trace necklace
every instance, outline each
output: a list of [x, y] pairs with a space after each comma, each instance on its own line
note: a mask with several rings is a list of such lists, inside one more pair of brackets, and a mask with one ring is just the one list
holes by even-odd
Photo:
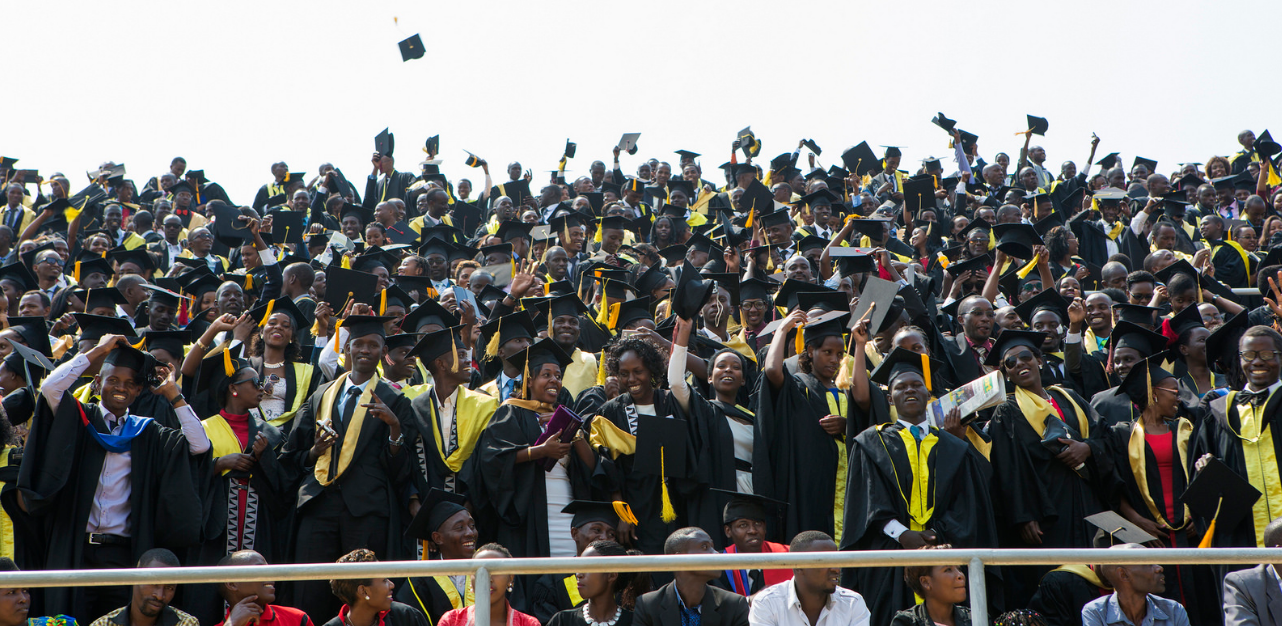
[[607, 621], [595, 621], [590, 614], [590, 600], [583, 605], [583, 617], [589, 626], [614, 626], [620, 618], [622, 609], [621, 607], [617, 607], [613, 618]]
[[271, 369], [283, 368], [285, 362], [281, 361], [283, 362], [273, 363], [264, 362], [263, 365], [264, 368]]

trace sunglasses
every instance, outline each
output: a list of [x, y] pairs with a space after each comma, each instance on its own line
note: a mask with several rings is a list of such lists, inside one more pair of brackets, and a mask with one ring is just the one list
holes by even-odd
[[1015, 355], [1008, 356], [1003, 360], [1006, 369], [1013, 369], [1021, 362], [1033, 362], [1036, 358], [1032, 352], [1027, 350], [1025, 350]]

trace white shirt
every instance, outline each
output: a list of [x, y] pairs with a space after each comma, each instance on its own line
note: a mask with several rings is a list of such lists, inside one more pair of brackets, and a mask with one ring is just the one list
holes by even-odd
[[[131, 494], [131, 456], [129, 452], [120, 453], [106, 452], [88, 518], [86, 532], [130, 536]], [[78, 354], [70, 361], [60, 366], [51, 372], [40, 389], [52, 411], [56, 411], [64, 393], [91, 364], [85, 354]], [[201, 454], [210, 449], [211, 445], [200, 422], [190, 405], [174, 408], [189, 446], [189, 453], [193, 455]], [[114, 422], [118, 422], [111, 430], [112, 435], [120, 434], [124, 421], [102, 407], [105, 420], [109, 426]]]
[[439, 408], [439, 413], [438, 418], [442, 436], [442, 442], [448, 449], [450, 438], [450, 433], [453, 427], [455, 420], [456, 406], [459, 395], [459, 387], [456, 387], [453, 393], [449, 396], [441, 401]]
[[1106, 249], [1109, 257], [1119, 253], [1120, 249], [1116, 241], [1106, 236], [1113, 227], [1112, 225], [1107, 223], [1102, 219], [1095, 222], [1100, 225], [1106, 235], [1105, 240]]
[[[753, 597], [749, 615], [749, 626], [811, 626], [796, 594], [794, 580], [788, 580], [765, 588]], [[829, 597], [814, 626], [870, 626], [871, 614], [862, 595], [839, 585]]]
[[172, 244], [167, 241], [169, 240], [164, 240], [164, 244], [166, 249], [168, 261], [167, 266], [172, 267], [175, 262], [175, 259], [181, 255], [183, 248], [181, 244]]

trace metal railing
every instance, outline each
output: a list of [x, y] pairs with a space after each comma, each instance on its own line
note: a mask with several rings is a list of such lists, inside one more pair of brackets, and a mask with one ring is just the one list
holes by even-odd
[[[129, 585], [162, 581], [178, 584], [255, 581], [279, 581], [413, 577], [472, 574], [478, 589], [488, 589], [491, 574], [608, 573], [626, 571], [664, 572], [690, 570], [886, 567], [900, 568], [911, 565], [967, 565], [973, 623], [988, 624], [985, 566], [1089, 564], [1238, 564], [1282, 563], [1282, 548], [1177, 548], [1134, 550], [1078, 549], [952, 550], [911, 550], [645, 556], [570, 558], [526, 558], [372, 562], [178, 568], [0, 572], [0, 588]], [[488, 610], [475, 611], [475, 626], [490, 626]]]

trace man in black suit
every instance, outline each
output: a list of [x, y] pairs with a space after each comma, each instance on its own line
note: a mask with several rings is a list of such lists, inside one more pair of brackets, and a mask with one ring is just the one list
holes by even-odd
[[[401, 558], [399, 547], [406, 512], [401, 496], [410, 485], [411, 471], [410, 453], [402, 450], [405, 436], [401, 425], [410, 419], [410, 402], [377, 374], [377, 366], [386, 354], [384, 323], [394, 318], [352, 314], [343, 321], [343, 329], [350, 332], [344, 352], [350, 372], [340, 374], [334, 381], [320, 386], [301, 408], [295, 420], [295, 426], [278, 459], [301, 479], [296, 505], [297, 530], [293, 563], [333, 562], [340, 556], [360, 547], [374, 550], [382, 561]], [[296, 582], [294, 603], [310, 615], [333, 615], [339, 607], [326, 581]]]
[[[748, 626], [749, 606], [746, 597], [710, 586], [709, 582], [721, 576], [718, 570], [704, 571], [677, 571], [673, 573], [675, 580], [655, 591], [646, 594], [637, 599], [634, 617], [635, 626], [681, 625], [689, 623], [695, 626]], [[688, 527], [673, 532], [665, 541], [664, 554], [717, 554], [711, 536], [700, 528]]]
[[984, 296], [974, 295], [962, 300], [957, 309], [957, 318], [963, 332], [954, 337], [953, 341], [945, 344], [946, 351], [953, 368], [955, 381], [959, 385], [963, 385], [984, 375], [986, 371], [982, 364], [992, 346], [992, 335], [996, 320], [995, 312], [991, 303]]
[[[1279, 587], [1277, 565], [1271, 564], [1262, 564], [1253, 568], [1236, 571], [1228, 574], [1224, 579], [1222, 595], [1225, 626], [1258, 626], [1282, 623], [1282, 588]], [[1271, 521], [1265, 529], [1264, 538], [1266, 547], [1282, 547], [1282, 517]]]

